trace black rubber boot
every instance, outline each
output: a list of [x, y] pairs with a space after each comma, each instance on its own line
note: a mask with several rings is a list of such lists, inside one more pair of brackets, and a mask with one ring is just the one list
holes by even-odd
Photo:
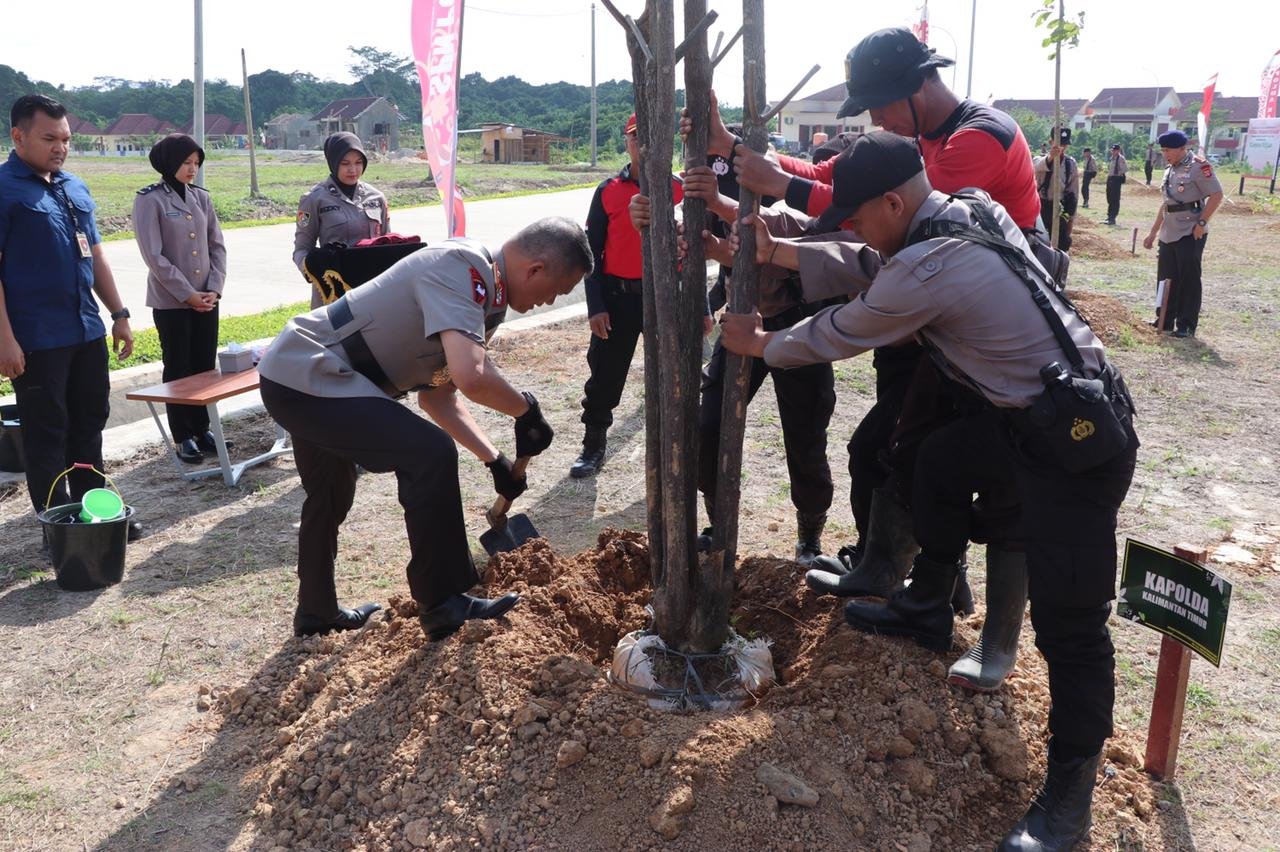
[[967, 547], [965, 553], [961, 558], [959, 575], [951, 601], [953, 610], [957, 616], [965, 616], [972, 615], [976, 610], [975, 600], [967, 578]]
[[912, 570], [913, 580], [907, 587], [890, 595], [885, 603], [857, 600], [851, 601], [845, 605], [845, 619], [853, 627], [863, 632], [911, 638], [924, 647], [937, 651], [946, 651], [951, 646], [954, 616], [950, 602], [959, 573], [959, 563], [940, 563], [917, 554]]
[[821, 537], [827, 518], [827, 512], [806, 512], [796, 511], [798, 541], [795, 550], [797, 563], [804, 567], [810, 566], [821, 553]]
[[813, 560], [812, 565], [815, 569], [838, 576], [842, 576], [850, 572], [861, 561], [864, 548], [861, 540], [855, 543], [841, 546], [835, 555], [820, 555]]
[[948, 682], [975, 692], [991, 692], [998, 689], [1015, 664], [1028, 592], [1028, 586], [1025, 554], [987, 548], [986, 614], [979, 641], [950, 668]]
[[1091, 803], [1101, 751], [1090, 756], [1061, 761], [1055, 760], [1053, 744], [1051, 740], [1045, 781], [1026, 814], [999, 845], [998, 852], [1068, 852], [1086, 837], [1091, 827]]
[[812, 561], [815, 567], [805, 574], [806, 583], [816, 592], [844, 597], [865, 596], [887, 597], [902, 588], [903, 582], [911, 568], [912, 559], [919, 550], [913, 536], [910, 512], [884, 489], [876, 489], [873, 494], [868, 531], [861, 558], [846, 574], [827, 569], [830, 561], [840, 562], [838, 558], [821, 557]]
[[570, 473], [571, 478], [585, 478], [597, 474], [603, 466], [607, 443], [606, 438], [607, 428], [595, 426], [587, 426], [585, 432], [583, 442], [583, 449], [580, 455], [571, 466]]

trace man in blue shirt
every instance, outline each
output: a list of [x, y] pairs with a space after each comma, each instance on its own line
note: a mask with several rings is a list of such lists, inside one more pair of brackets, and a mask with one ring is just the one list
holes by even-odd
[[[19, 97], [11, 109], [11, 136], [15, 149], [0, 167], [0, 374], [13, 380], [23, 432], [24, 461], [31, 500], [37, 511], [43, 510], [56, 476], [79, 461], [102, 469], [102, 433], [109, 411], [108, 357], [104, 327], [93, 292], [111, 313], [113, 346], [119, 359], [128, 359], [133, 347], [128, 311], [123, 304], [101, 246], [94, 218], [95, 205], [85, 182], [61, 170], [69, 149], [70, 134], [66, 108], [42, 94]], [[59, 505], [80, 500], [86, 490], [103, 485], [101, 475], [78, 468], [59, 483], [49, 503]], [[133, 521], [129, 537], [136, 538], [141, 528]]]

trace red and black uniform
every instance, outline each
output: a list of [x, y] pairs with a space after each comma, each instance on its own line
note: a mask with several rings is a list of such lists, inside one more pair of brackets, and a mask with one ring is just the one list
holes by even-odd
[[[972, 187], [983, 189], [1002, 205], [1018, 226], [1026, 232], [1038, 228], [1041, 206], [1030, 150], [1018, 124], [1005, 112], [964, 99], [938, 128], [916, 139], [928, 178], [935, 189], [949, 193]], [[914, 404], [904, 411], [907, 395], [915, 384], [915, 398], [928, 400], [936, 384], [933, 367], [916, 342], [874, 349], [877, 402], [858, 425], [848, 444], [852, 507], [856, 527], [864, 537], [868, 528], [872, 493], [887, 484], [892, 470], [886, 461], [903, 471], [910, 470], [919, 439], [948, 417], [945, 401], [934, 411], [927, 405]], [[789, 206], [817, 216], [832, 204], [832, 174], [835, 158], [818, 165], [782, 155], [778, 162], [792, 175], [785, 199]], [[901, 498], [909, 500], [910, 475], [899, 475], [894, 482]]]
[[[982, 189], [1004, 207], [1014, 221], [1024, 230], [1035, 229], [1040, 209], [1030, 150], [1018, 124], [1004, 111], [964, 99], [941, 126], [917, 139], [929, 181], [935, 189], [949, 194], [971, 186]], [[783, 169], [793, 175], [785, 199], [788, 205], [811, 215], [820, 215], [832, 202], [831, 180], [834, 158], [818, 165], [786, 156], [779, 156], [779, 162]]]
[[[582, 422], [588, 426], [609, 427], [612, 423], [612, 411], [619, 403], [639, 335], [643, 330], [642, 265], [641, 236], [630, 221], [629, 206], [631, 200], [640, 190], [629, 163], [615, 176], [600, 183], [591, 202], [586, 224], [586, 232], [593, 254], [594, 268], [584, 284], [589, 317], [606, 311], [609, 315], [611, 328], [606, 339], [592, 334], [587, 355], [590, 374], [584, 386]], [[672, 177], [673, 202], [680, 203], [683, 197], [683, 187], [679, 180]]]

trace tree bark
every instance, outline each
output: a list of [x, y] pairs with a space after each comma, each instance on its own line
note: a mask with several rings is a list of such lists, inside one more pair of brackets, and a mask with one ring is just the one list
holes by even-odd
[[[722, 406], [713, 545], [708, 558], [708, 571], [716, 580], [732, 589], [738, 533], [742, 454], [751, 361], [750, 357], [726, 353], [723, 402]], [[754, 151], [763, 152], [767, 146], [767, 129], [761, 118], [765, 110], [765, 86], [763, 0], [743, 0], [744, 93], [743, 142]], [[727, 310], [734, 313], [751, 314], [757, 308], [759, 289], [759, 268], [755, 258], [756, 244], [754, 228], [739, 228], [740, 248], [735, 258]], [[739, 199], [740, 219], [759, 210], [759, 197], [742, 186]], [[724, 606], [724, 620], [727, 626], [728, 602]]]

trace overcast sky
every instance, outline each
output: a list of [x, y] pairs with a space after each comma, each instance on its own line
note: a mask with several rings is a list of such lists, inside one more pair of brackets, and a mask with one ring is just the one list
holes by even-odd
[[[1068, 14], [1086, 12], [1080, 47], [1064, 52], [1062, 97], [1089, 98], [1105, 86], [1173, 85], [1180, 91], [1197, 90], [1217, 71], [1219, 95], [1257, 96], [1262, 69], [1280, 45], [1275, 26], [1275, 0], [1251, 0], [1225, 7], [1185, 0], [1128, 3], [1121, 0], [1067, 0]], [[175, 81], [193, 76], [193, 0], [64, 0], [53, 4], [5, 2], [1, 61], [35, 78], [66, 85], [88, 85], [98, 76]], [[350, 81], [348, 46], [371, 46], [408, 56], [411, 0], [204, 0], [205, 77], [240, 81], [240, 48], [247, 50], [249, 70], [305, 71], [325, 79]], [[464, 21], [462, 73], [478, 72], [489, 79], [512, 74], [534, 83], [565, 81], [590, 84], [591, 0], [467, 0]], [[865, 34], [882, 27], [908, 25], [919, 16], [919, 0], [886, 0], [819, 3], [765, 0], [768, 96], [775, 99], [786, 93], [816, 62], [823, 67], [802, 93], [842, 83], [844, 54]], [[1052, 98], [1055, 69], [1030, 18], [1042, 0], [978, 0], [972, 97]], [[931, 47], [957, 60], [953, 89], [964, 95], [969, 71], [971, 0], [931, 0]], [[597, 80], [629, 78], [631, 69], [620, 26], [597, 4]], [[741, 102], [741, 45], [719, 66], [718, 95], [723, 102]], [[734, 33], [741, 20], [741, 7], [735, 0], [709, 0], [721, 16], [710, 32]], [[639, 14], [643, 0], [618, 0], [623, 13]], [[951, 69], [942, 69], [944, 82], [952, 82]]]

